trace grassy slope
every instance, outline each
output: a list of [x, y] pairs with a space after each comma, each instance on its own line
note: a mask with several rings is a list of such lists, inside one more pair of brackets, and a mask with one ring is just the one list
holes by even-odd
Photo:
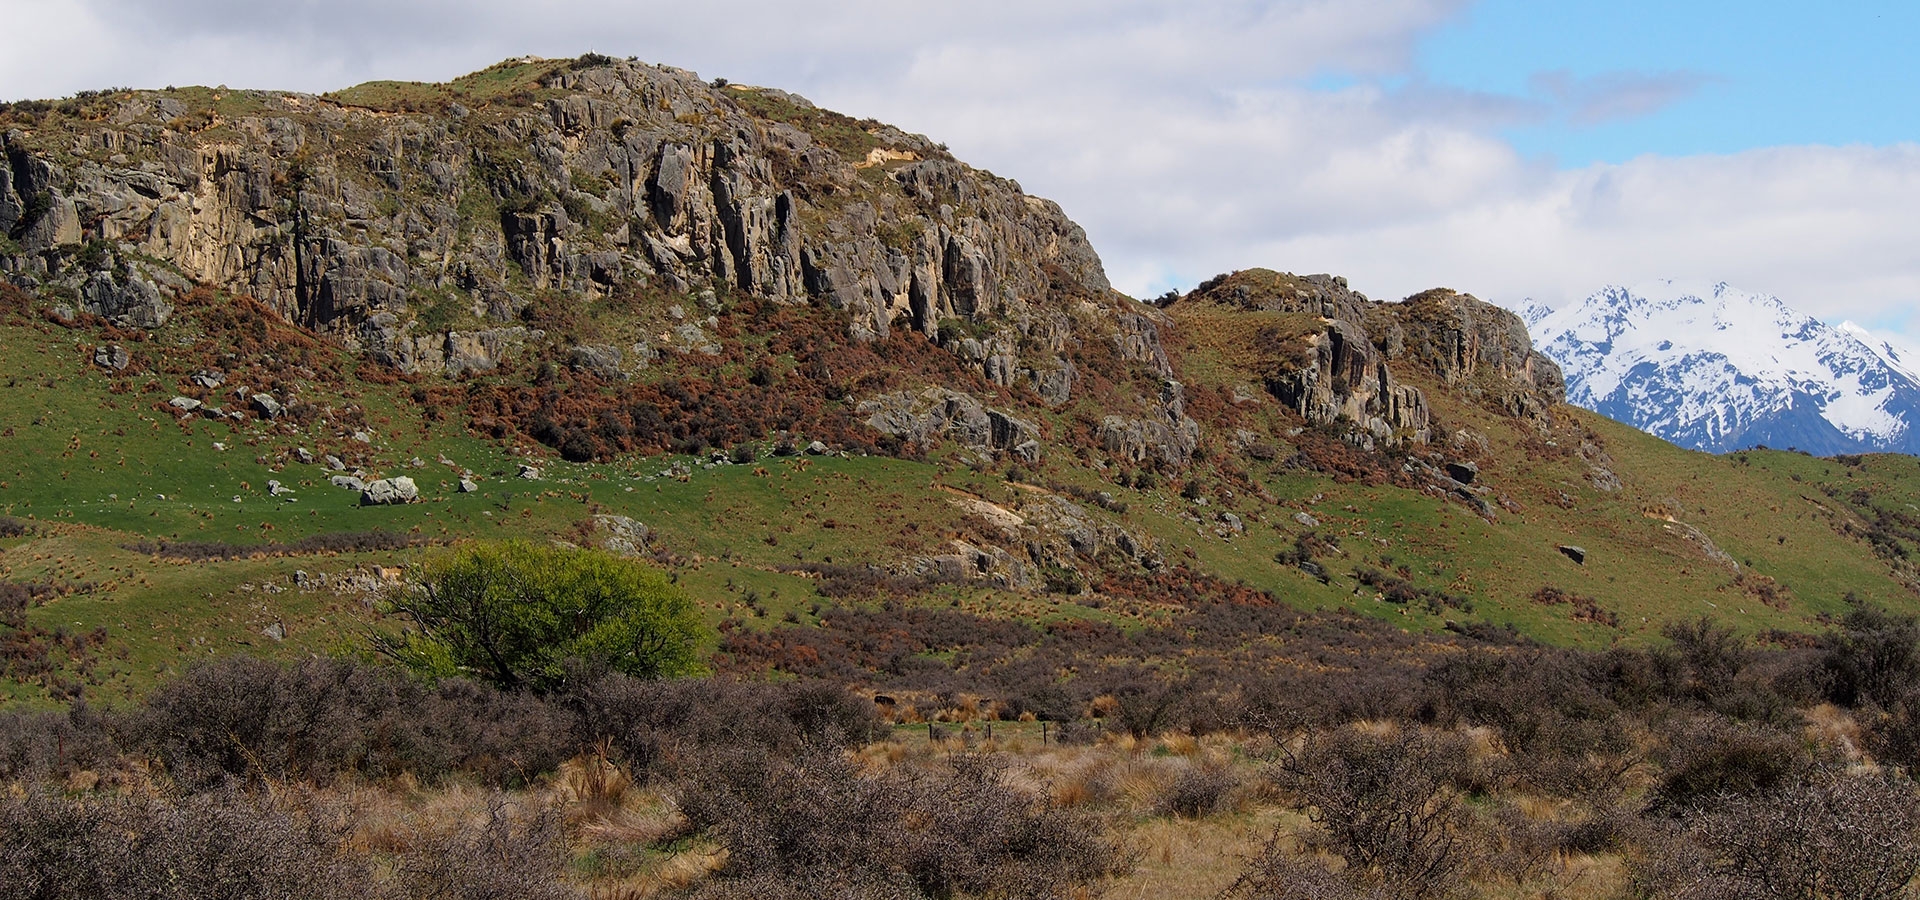
[[[1, 325], [0, 513], [38, 522], [38, 536], [0, 542], [0, 578], [64, 583], [77, 589], [32, 611], [37, 624], [110, 631], [101, 687], [107, 696], [132, 694], [194, 656], [240, 649], [296, 653], [349, 646], [369, 614], [365, 597], [284, 590], [295, 570], [337, 575], [366, 565], [406, 565], [426, 550], [320, 558], [256, 558], [184, 565], [125, 549], [140, 539], [251, 543], [377, 529], [436, 539], [519, 537], [579, 540], [578, 525], [596, 511], [631, 515], [655, 528], [679, 575], [715, 622], [736, 616], [751, 628], [810, 616], [819, 600], [812, 579], [783, 570], [804, 563], [895, 563], [970, 532], [949, 488], [1004, 503], [1023, 491], [951, 450], [926, 463], [863, 458], [767, 460], [757, 466], [692, 467], [685, 481], [659, 474], [681, 460], [628, 458], [600, 466], [560, 463], [545, 449], [470, 435], [459, 421], [428, 421], [406, 385], [361, 376], [356, 361], [322, 343], [311, 368], [349, 377], [302, 385], [302, 400], [361, 413], [306, 425], [178, 421], [163, 406], [223, 338], [197, 331], [196, 308], [146, 342], [127, 343], [141, 374], [112, 378], [86, 361], [104, 333], [15, 318]], [[1293, 421], [1259, 390], [1263, 376], [1294, 363], [1290, 343], [1321, 326], [1313, 316], [1233, 311], [1198, 304], [1178, 306], [1170, 344], [1190, 393], [1257, 398], [1227, 404], [1229, 416], [1277, 452], [1257, 457], [1232, 448], [1217, 428], [1195, 473], [1207, 505], [1180, 497], [1184, 474], [1139, 491], [1075, 457], [1074, 440], [1127, 396], [1082, 390], [1064, 410], [1026, 409], [1050, 438], [1038, 480], [1111, 493], [1129, 511], [1088, 514], [1158, 539], [1164, 558], [1261, 587], [1302, 608], [1349, 609], [1431, 630], [1449, 619], [1509, 624], [1544, 640], [1589, 646], [1650, 639], [1669, 620], [1710, 613], [1749, 631], [1812, 629], [1848, 596], [1911, 608], [1916, 598], [1862, 536], [1877, 513], [1920, 513], [1920, 460], [1874, 456], [1855, 466], [1776, 451], [1717, 457], [1692, 453], [1580, 410], [1561, 409], [1545, 435], [1464, 401], [1418, 371], [1395, 371], [1426, 389], [1444, 432], [1467, 428], [1488, 438], [1480, 481], [1509, 503], [1489, 522], [1459, 502], [1390, 486], [1341, 481], [1287, 466]], [[332, 102], [377, 111], [436, 109], [457, 101], [491, 119], [542, 99], [541, 79], [568, 62], [504, 63], [443, 86], [379, 81], [327, 95]], [[619, 343], [665, 328], [667, 298], [637, 296], [544, 305], [542, 326], [575, 340]], [[340, 456], [376, 475], [408, 474], [420, 482], [428, 502], [399, 508], [359, 509], [356, 494], [328, 486], [324, 469], [290, 461], [299, 446]], [[976, 586], [940, 589], [925, 600], [1024, 617], [1134, 615], [1097, 599], [1011, 593]], [[746, 89], [735, 98], [754, 113], [839, 137], [855, 157], [872, 139], [862, 124]], [[1471, 611], [1392, 605], [1351, 577], [1363, 565], [1471, 600]], [[1273, 558], [1309, 529], [1342, 542], [1326, 586]], [[204, 127], [260, 110], [256, 92], [184, 87], [171, 93], [205, 118]], [[1617, 626], [1528, 599], [1547, 585], [1592, 598]], [[1624, 488], [1599, 491], [1577, 449], [1588, 442], [1605, 451]], [[1742, 564], [1746, 585], [1685, 537], [1689, 524]], [[91, 127], [59, 111], [39, 123], [42, 131]], [[1770, 607], [1751, 589], [1758, 575], [1781, 586]], [[523, 460], [547, 470], [538, 483], [511, 477]], [[461, 469], [479, 475], [480, 493], [452, 490]], [[1555, 550], [1562, 543], [1589, 550], [1584, 567]], [[1240, 516], [1245, 534], [1222, 532], [1219, 512]], [[291, 501], [268, 496], [269, 478], [296, 489]], [[0, 696], [37, 697], [39, 687], [12, 684]], [[290, 636], [277, 644], [260, 631], [277, 621]], [[363, 426], [375, 435], [369, 446], [347, 437]], [[472, 315], [445, 303], [449, 325]], [[654, 371], [683, 369], [670, 352]], [[1304, 511], [1322, 523], [1312, 530], [1293, 518]]]
[[[364, 596], [290, 589], [295, 569], [334, 576], [368, 565], [405, 565], [427, 550], [312, 558], [270, 557], [197, 563], [162, 560], [126, 548], [140, 538], [250, 543], [375, 528], [436, 539], [520, 537], [579, 539], [578, 525], [596, 511], [629, 515], [650, 524], [713, 622], [736, 616], [750, 627], [809, 617], [820, 600], [809, 577], [783, 570], [800, 564], [890, 562], [935, 548], [966, 528], [952, 489], [1007, 503], [1021, 489], [945, 455], [926, 463], [876, 458], [791, 458], [709, 468], [692, 459], [629, 459], [606, 465], [572, 465], [466, 433], [456, 422], [425, 422], [402, 384], [353, 383], [302, 397], [321, 406], [360, 405], [376, 437], [372, 446], [353, 443], [343, 425], [177, 421], [154, 407], [178, 391], [194, 366], [151, 343], [130, 345], [144, 373], [116, 379], [86, 362], [98, 333], [19, 320], [0, 329], [0, 375], [11, 387], [0, 421], [9, 452], [0, 464], [0, 512], [39, 523], [40, 535], [9, 541], [0, 563], [6, 578], [81, 586], [32, 612], [37, 624], [110, 632], [98, 675], [103, 696], [129, 696], [195, 657], [235, 651], [294, 653], [350, 648], [371, 612]], [[1528, 458], [1545, 444], [1507, 419], [1455, 400], [1430, 383], [1440, 422], [1489, 436], [1481, 480], [1520, 509], [1486, 522], [1461, 503], [1390, 486], [1344, 483], [1272, 462], [1218, 454], [1198, 472], [1208, 504], [1182, 499], [1172, 481], [1144, 491], [1118, 487], [1057, 452], [1042, 472], [1051, 480], [1108, 491], [1129, 507], [1124, 515], [1090, 512], [1159, 539], [1165, 557], [1266, 589], [1303, 608], [1351, 608], [1429, 630], [1448, 618], [1506, 623], [1548, 641], [1594, 646], [1649, 639], [1665, 621], [1709, 613], [1747, 630], [1810, 630], [1848, 594], [1898, 606], [1914, 602], [1862, 539], [1842, 533], [1842, 522], [1865, 523], [1843, 497], [1861, 487], [1883, 508], [1909, 508], [1920, 496], [1920, 465], [1906, 457], [1872, 457], [1857, 467], [1778, 451], [1716, 457], [1683, 450], [1587, 413], [1564, 408], [1547, 440], [1572, 448], [1584, 440], [1605, 448], [1625, 488], [1596, 490], [1581, 457]], [[412, 474], [428, 502], [399, 508], [359, 508], [356, 493], [328, 486], [324, 469], [291, 461], [295, 447], [347, 455], [372, 474]], [[928, 600], [1019, 616], [1118, 615], [1057, 596], [1025, 596], [979, 587], [947, 590]], [[1358, 565], [1398, 571], [1416, 584], [1470, 598], [1471, 612], [1386, 604], [1349, 574]], [[1322, 560], [1336, 577], [1326, 586], [1272, 559], [1308, 529], [1292, 517], [1306, 510], [1342, 542], [1342, 555]], [[1768, 607], [1661, 517], [1670, 516], [1696, 527], [1751, 572], [1777, 579], [1786, 599]], [[1527, 599], [1545, 584], [1590, 597], [1619, 618], [1617, 628]], [[1187, 344], [1187, 369], [1222, 385], [1245, 373], [1246, 361]], [[1217, 490], [1215, 466], [1244, 466], [1272, 501]], [[1264, 400], [1245, 414], [1252, 426], [1284, 440], [1286, 420]], [[1245, 534], [1220, 534], [1216, 514], [1232, 509], [1248, 524]], [[480, 493], [454, 492], [460, 467], [480, 475]], [[522, 459], [546, 469], [539, 482], [510, 477]], [[1555, 549], [1565, 542], [1588, 549], [1584, 567]], [[295, 488], [292, 501], [268, 496], [268, 478]], [[6, 694], [21, 700], [41, 695], [37, 686], [11, 685]], [[275, 621], [288, 630], [283, 643], [261, 633]], [[663, 473], [685, 463], [685, 480]]]

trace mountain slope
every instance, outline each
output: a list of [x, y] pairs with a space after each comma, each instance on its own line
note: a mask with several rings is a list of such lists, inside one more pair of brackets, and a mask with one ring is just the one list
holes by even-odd
[[1608, 287], [1561, 311], [1531, 305], [1525, 316], [1541, 351], [1561, 364], [1566, 377], [1568, 401], [1646, 430], [1686, 447], [1717, 452], [1761, 446], [1791, 447], [1822, 455], [1879, 451], [1920, 452], [1920, 358], [1852, 326], [1827, 326], [1774, 298], [1719, 284], [1658, 281], [1632, 288]]

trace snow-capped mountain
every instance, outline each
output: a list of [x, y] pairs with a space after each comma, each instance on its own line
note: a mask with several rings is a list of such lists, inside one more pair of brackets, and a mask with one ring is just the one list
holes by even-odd
[[1536, 347], [1563, 366], [1569, 401], [1691, 448], [1720, 452], [1762, 445], [1805, 450], [1818, 455], [1875, 451], [1920, 452], [1920, 352], [1849, 323], [1832, 327], [1790, 308], [1775, 297], [1746, 292], [1727, 285], [1660, 280], [1631, 288], [1607, 287], [1558, 312], [1530, 301], [1522, 312]]

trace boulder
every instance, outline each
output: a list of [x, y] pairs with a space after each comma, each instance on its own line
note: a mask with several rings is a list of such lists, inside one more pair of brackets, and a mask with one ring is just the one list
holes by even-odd
[[1571, 545], [1561, 545], [1557, 547], [1558, 551], [1573, 561], [1578, 564], [1584, 565], [1587, 557], [1587, 551], [1582, 547]]
[[479, 491], [479, 484], [471, 478], [462, 477], [458, 483], [458, 491], [461, 493], [474, 493]]
[[542, 471], [538, 468], [528, 464], [519, 464], [516, 475], [519, 478], [531, 480], [538, 480], [542, 478]]
[[336, 487], [354, 491], [364, 491], [367, 487], [367, 483], [358, 477], [343, 474], [331, 476], [328, 481]]
[[183, 396], [177, 396], [168, 401], [169, 406], [182, 413], [191, 413], [201, 408], [203, 404], [199, 400]]
[[95, 349], [92, 358], [93, 363], [102, 368], [115, 372], [125, 370], [131, 363], [130, 354], [122, 347], [118, 345], [105, 345]]
[[632, 557], [644, 554], [651, 537], [651, 530], [643, 523], [626, 516], [610, 514], [596, 514], [593, 518], [597, 530], [606, 534], [600, 543], [603, 548], [618, 555]]
[[1445, 466], [1446, 474], [1454, 480], [1464, 485], [1470, 485], [1474, 483], [1479, 471], [1477, 465], [1471, 462], [1448, 462]]
[[1415, 386], [1398, 384], [1384, 358], [1358, 324], [1343, 320], [1330, 320], [1319, 333], [1309, 336], [1304, 364], [1298, 368], [1276, 373], [1268, 378], [1267, 388], [1275, 398], [1310, 422], [1317, 424], [1351, 423], [1348, 439], [1365, 449], [1427, 443], [1431, 436], [1431, 416], [1425, 394]]
[[419, 491], [414, 480], [406, 476], [398, 476], [393, 478], [381, 479], [367, 483], [362, 492], [360, 502], [362, 506], [385, 505], [395, 505], [416, 502], [419, 498]]
[[268, 419], [277, 419], [284, 411], [284, 406], [269, 394], [262, 392], [250, 394], [249, 399], [250, 406], [262, 417]]

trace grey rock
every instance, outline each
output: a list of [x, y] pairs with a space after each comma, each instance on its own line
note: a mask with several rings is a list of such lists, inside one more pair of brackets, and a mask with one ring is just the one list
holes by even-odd
[[214, 370], [202, 370], [194, 374], [191, 379], [195, 384], [205, 389], [212, 390], [218, 388], [225, 383], [226, 375], [222, 372]]
[[276, 419], [284, 413], [284, 406], [269, 394], [261, 392], [251, 394], [249, 401], [253, 409], [263, 417], [269, 419]]
[[356, 491], [364, 491], [367, 487], [367, 483], [358, 477], [343, 474], [331, 476], [328, 481], [336, 487]]
[[1298, 523], [1308, 528], [1316, 528], [1320, 526], [1320, 521], [1311, 514], [1304, 511], [1299, 511], [1294, 514], [1292, 518]]
[[120, 371], [126, 369], [131, 363], [131, 358], [128, 352], [122, 347], [118, 345], [105, 345], [95, 349], [92, 358], [93, 364], [112, 371]]
[[716, 356], [722, 349], [698, 324], [687, 323], [677, 326], [672, 332], [677, 342], [684, 351]]
[[373, 440], [372, 434], [363, 430], [361, 431], [356, 431], [351, 434], [350, 439], [356, 442], [364, 444], [371, 444]]
[[416, 502], [419, 498], [419, 492], [415, 481], [406, 475], [368, 482], [362, 492], [360, 502], [362, 506], [383, 505], [395, 505]]
[[1582, 547], [1571, 545], [1561, 545], [1557, 547], [1558, 551], [1573, 561], [1584, 566], [1587, 556], [1587, 551]]
[[327, 469], [335, 471], [344, 471], [346, 467], [343, 461], [338, 457], [332, 454], [328, 454], [324, 456], [323, 460]]
[[157, 328], [166, 324], [174, 310], [153, 283], [132, 274], [119, 278], [107, 271], [96, 271], [91, 274], [79, 289], [81, 308], [85, 311], [113, 321], [118, 325], [142, 328]]
[[1038, 426], [1002, 411], [988, 408], [971, 395], [935, 386], [918, 393], [905, 391], [884, 395], [863, 402], [856, 408], [870, 427], [925, 447], [935, 446], [945, 438], [956, 439], [962, 446], [979, 451], [1009, 452], [1029, 461], [1037, 460], [1040, 451]]
[[479, 484], [472, 479], [462, 477], [458, 483], [458, 491], [461, 493], [474, 493], [479, 491]]
[[1219, 517], [1222, 524], [1231, 532], [1237, 534], [1243, 534], [1246, 530], [1243, 520], [1235, 514], [1230, 512], [1220, 512]]
[[1416, 387], [1397, 383], [1382, 355], [1359, 326], [1345, 320], [1332, 320], [1308, 340], [1309, 354], [1303, 366], [1271, 376], [1266, 387], [1275, 398], [1313, 424], [1351, 423], [1350, 440], [1365, 449], [1427, 443], [1431, 436], [1431, 416], [1425, 394]]
[[315, 463], [315, 458], [309, 449], [302, 447], [297, 447], [294, 452], [295, 458], [301, 463], [307, 465], [311, 465]]
[[[542, 75], [539, 105], [507, 118], [436, 111], [381, 114], [273, 94], [205, 132], [161, 126], [187, 112], [175, 99], [135, 96], [103, 121], [7, 138], [0, 197], [0, 232], [24, 234], [26, 247], [103, 240], [114, 247], [115, 268], [68, 285], [96, 309], [130, 323], [163, 321], [173, 277], [255, 299], [279, 315], [401, 371], [461, 375], [491, 371], [546, 337], [512, 326], [534, 289], [561, 303], [588, 303], [625, 284], [685, 296], [691, 331], [653, 343], [699, 353], [717, 350], [710, 318], [731, 297], [831, 307], [844, 313], [852, 336], [877, 339], [905, 329], [932, 337], [950, 319], [983, 346], [964, 361], [998, 386], [1029, 386], [1049, 405], [1070, 403], [1081, 375], [1062, 363], [1064, 347], [1112, 343], [1167, 376], [1156, 322], [1165, 316], [1116, 295], [1083, 231], [1057, 205], [956, 160], [925, 137], [877, 127], [878, 155], [847, 159], [799, 127], [750, 114], [739, 93], [676, 69], [619, 61]], [[450, 302], [453, 312], [496, 317], [504, 327], [466, 332], [429, 328], [422, 314]], [[464, 198], [510, 194], [557, 201], [500, 215], [462, 216]], [[642, 342], [614, 366], [643, 366], [655, 348]], [[1151, 402], [1111, 412], [1142, 420], [1162, 417]], [[309, 181], [286, 179], [286, 160], [306, 158]], [[610, 376], [611, 354], [597, 352], [580, 364]], [[26, 190], [46, 209], [28, 223]]]
[[168, 401], [169, 406], [183, 413], [191, 413], [203, 407], [202, 401], [184, 396], [177, 396]]
[[816, 440], [807, 445], [805, 452], [810, 455], [821, 455], [827, 453], [829, 450], [828, 446], [822, 442]]
[[1457, 462], [1446, 462], [1445, 469], [1448, 476], [1463, 485], [1472, 485], [1478, 476], [1479, 470], [1477, 465], [1471, 462]]
[[271, 496], [277, 497], [294, 493], [292, 489], [287, 487], [277, 480], [270, 479], [267, 481], [268, 491]]
[[597, 530], [605, 534], [600, 543], [603, 548], [618, 555], [631, 557], [643, 555], [650, 541], [652, 532], [646, 525], [629, 517], [611, 514], [596, 514], [593, 518]]
[[519, 478], [531, 480], [538, 480], [542, 478], [542, 470], [529, 464], [522, 463], [518, 467], [516, 475]]
[[569, 363], [574, 369], [589, 372], [603, 379], [612, 380], [623, 379], [625, 375], [621, 368], [623, 353], [619, 348], [608, 345], [576, 345], [569, 351]]
[[287, 636], [287, 630], [283, 622], [277, 621], [266, 626], [261, 629], [261, 634], [276, 642], [280, 642], [285, 640]]
[[1451, 385], [1516, 417], [1538, 419], [1565, 399], [1564, 379], [1558, 365], [1533, 349], [1526, 324], [1513, 312], [1444, 288], [1422, 292], [1388, 307], [1397, 325], [1403, 330], [1406, 355], [1423, 361]]

